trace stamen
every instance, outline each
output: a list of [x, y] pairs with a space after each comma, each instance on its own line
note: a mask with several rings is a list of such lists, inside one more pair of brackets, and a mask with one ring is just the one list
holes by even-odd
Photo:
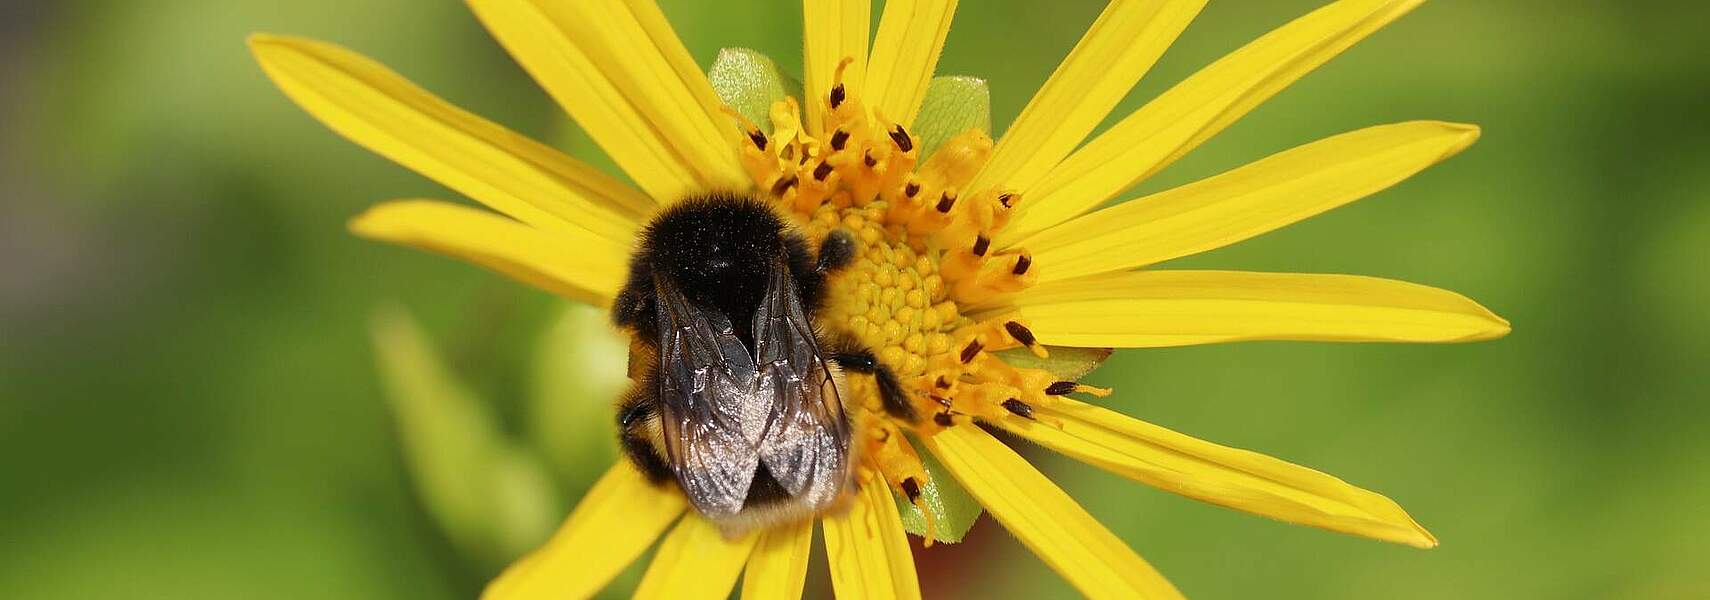
[[889, 135], [892, 140], [900, 151], [907, 153], [914, 149], [914, 144], [912, 139], [903, 126], [899, 124], [892, 129]]
[[772, 186], [771, 190], [772, 196], [782, 197], [790, 189], [799, 184], [799, 177], [795, 175], [790, 175], [786, 177], [782, 177]]
[[846, 98], [845, 86], [841, 83], [836, 83], [833, 87], [829, 95], [829, 102], [832, 109], [839, 108]]
[[972, 362], [975, 357], [979, 354], [984, 347], [983, 343], [976, 339], [963, 348], [960, 354], [960, 361], [965, 364]]
[[1033, 346], [1038, 342], [1032, 332], [1020, 323], [1013, 321], [1009, 321], [1004, 324], [1006, 331], [1017, 341], [1025, 346]]
[[1033, 408], [1029, 405], [1015, 398], [1010, 398], [1002, 403], [1003, 407], [1012, 413], [1018, 416], [1029, 419], [1033, 419]]
[[942, 196], [934, 208], [941, 213], [948, 213], [954, 207], [956, 200], [956, 196], [952, 193], [947, 191]]

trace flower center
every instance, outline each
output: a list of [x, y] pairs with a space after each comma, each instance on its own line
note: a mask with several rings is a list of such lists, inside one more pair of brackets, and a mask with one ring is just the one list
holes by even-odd
[[841, 67], [836, 85], [824, 96], [825, 130], [817, 135], [805, 130], [795, 98], [775, 103], [769, 110], [774, 132], [769, 136], [745, 119], [742, 163], [762, 195], [780, 203], [815, 244], [838, 228], [851, 233], [857, 244], [857, 258], [833, 280], [820, 322], [834, 334], [850, 336], [871, 350], [900, 382], [918, 419], [912, 421], [887, 415], [873, 378], [848, 376], [848, 386], [866, 444], [865, 455], [892, 486], [916, 503], [920, 484], [927, 479], [918, 457], [899, 432], [927, 435], [974, 419], [1035, 418], [1033, 407], [1050, 403], [1053, 397], [1078, 392], [1102, 395], [1108, 391], [1057, 379], [1045, 370], [1013, 367], [997, 353], [1022, 347], [1043, 359], [1047, 354], [1022, 319], [1001, 302], [1003, 295], [1024, 289], [1037, 279], [1031, 256], [1022, 248], [996, 249], [991, 241], [1019, 204], [1021, 196], [1006, 189], [967, 189], [990, 155], [994, 144], [988, 135], [972, 128], [951, 138], [922, 162], [920, 142], [902, 126], [865, 107], [859, 97], [841, 83]]

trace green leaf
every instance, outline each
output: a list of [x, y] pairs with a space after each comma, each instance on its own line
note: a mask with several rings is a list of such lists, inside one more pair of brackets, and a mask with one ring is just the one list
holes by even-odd
[[417, 323], [403, 309], [388, 309], [377, 315], [372, 324], [381, 378], [396, 425], [404, 459], [414, 487], [425, 508], [462, 554], [491, 566], [502, 565], [543, 542], [561, 517], [562, 502], [541, 459], [503, 435], [493, 412], [464, 383], [456, 379]]
[[773, 131], [769, 113], [772, 104], [790, 97], [802, 98], [802, 86], [800, 82], [781, 70], [773, 60], [758, 51], [744, 48], [727, 48], [721, 50], [708, 74], [709, 80], [720, 99], [769, 134]]
[[584, 490], [616, 460], [617, 450], [614, 405], [629, 384], [627, 373], [628, 339], [611, 325], [606, 312], [584, 304], [570, 302], [541, 335], [534, 352], [533, 385], [529, 406], [528, 435], [549, 461], [568, 492]]
[[911, 129], [922, 145], [921, 156], [923, 160], [944, 143], [956, 135], [971, 129], [979, 129], [989, 135], [991, 131], [990, 94], [985, 79], [962, 76], [941, 76], [930, 80], [920, 111]]
[[1092, 372], [1114, 352], [1110, 348], [1084, 348], [1047, 346], [1048, 358], [1039, 358], [1023, 347], [998, 352], [997, 356], [1010, 365], [1020, 368], [1040, 369], [1051, 373], [1060, 380], [1075, 381]]
[[[921, 486], [921, 499], [934, 518], [934, 540], [946, 543], [959, 543], [982, 513], [983, 508], [969, 493], [958, 484], [951, 473], [929, 453], [919, 451], [916, 443], [916, 450], [930, 479]], [[908, 532], [922, 537], [926, 537], [926, 519], [921, 509], [893, 490], [903, 524]]]

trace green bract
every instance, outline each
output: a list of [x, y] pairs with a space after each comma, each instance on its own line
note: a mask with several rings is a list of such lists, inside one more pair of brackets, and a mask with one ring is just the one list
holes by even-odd
[[930, 156], [938, 147], [954, 136], [970, 129], [977, 129], [989, 135], [991, 130], [989, 89], [984, 79], [962, 76], [940, 76], [930, 81], [918, 115], [910, 129], [920, 141], [922, 158]]
[[1090, 373], [1099, 366], [1112, 354], [1113, 350], [1108, 348], [1084, 348], [1047, 346], [1048, 358], [1040, 358], [1023, 348], [1000, 351], [997, 355], [1007, 363], [1015, 367], [1045, 370], [1062, 381], [1075, 381]]
[[771, 105], [788, 97], [802, 98], [802, 86], [800, 82], [782, 71], [772, 59], [756, 51], [743, 48], [726, 48], [721, 51], [708, 73], [708, 77], [716, 93], [723, 102], [754, 123], [763, 131], [770, 134], [772, 130], [769, 112]]

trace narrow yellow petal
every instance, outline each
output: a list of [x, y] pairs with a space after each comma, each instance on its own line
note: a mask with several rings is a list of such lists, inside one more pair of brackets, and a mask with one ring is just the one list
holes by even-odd
[[684, 512], [686, 504], [679, 494], [651, 485], [628, 461], [619, 461], [589, 491], [556, 534], [542, 547], [506, 569], [482, 594], [483, 600], [532, 600], [550, 598], [585, 598], [596, 593], [648, 548], [668, 526]]
[[1214, 177], [1091, 213], [1045, 230], [1022, 241], [1033, 253], [1042, 282], [1139, 267], [1226, 246], [1282, 227], [1383, 190], [1465, 149], [1477, 139], [1480, 130], [1473, 126], [1439, 122], [1420, 121], [1366, 128], [1298, 147]]
[[851, 91], [864, 90], [870, 25], [871, 0], [803, 0], [804, 34], [804, 88], [808, 133], [820, 135], [827, 108], [826, 99], [833, 86], [838, 65], [846, 58], [854, 60], [844, 71], [843, 81]]
[[1321, 8], [1271, 32], [1215, 62], [1148, 103], [1076, 152], [1032, 186], [1022, 189], [1028, 200], [997, 242], [1005, 245], [1027, 234], [1067, 220], [1101, 204], [1178, 159], [1275, 94], [1372, 33], [1417, 7], [1424, 0], [1342, 0]]
[[889, 0], [885, 4], [869, 61], [863, 94], [880, 113], [896, 122], [911, 126], [920, 108], [942, 50], [957, 4], [957, 0]]
[[[1035, 408], [1036, 421], [1018, 417], [1001, 419], [999, 425], [1028, 439], [1082, 461], [1160, 489], [1218, 505], [1294, 523], [1424, 548], [1435, 547], [1437, 540], [1392, 500], [1317, 471], [1253, 452], [1218, 445], [1067, 398], [1058, 398], [1051, 404]], [[1060, 423], [1060, 428], [1040, 422]]]
[[1042, 344], [1084, 347], [1158, 347], [1259, 340], [1402, 342], [1469, 342], [1503, 337], [1510, 330], [1507, 322], [1468, 298], [1449, 291], [1401, 281], [1349, 275], [1267, 273], [1228, 271], [1140, 271], [1096, 276], [1036, 286], [1017, 295], [1015, 301]]
[[474, 263], [559, 295], [598, 306], [607, 306], [620, 288], [627, 271], [627, 248], [588, 233], [549, 232], [478, 209], [430, 200], [400, 200], [377, 205], [349, 222], [351, 230], [359, 236], [416, 247]]
[[592, 0], [556, 3], [545, 0], [467, 0], [473, 11], [500, 43], [643, 189], [660, 202], [672, 202], [697, 191], [746, 189], [750, 184], [737, 163], [734, 126], [720, 113], [715, 93], [655, 5], [649, 0]]
[[584, 229], [614, 240], [628, 240], [653, 203], [634, 189], [570, 157], [445, 102], [370, 59], [338, 46], [305, 39], [255, 34], [249, 46], [266, 73], [295, 102], [338, 133], [359, 144], [519, 220], [549, 230]]
[[[728, 597], [749, 558], [759, 536], [753, 533], [737, 540], [729, 540], [710, 522], [695, 513], [683, 518], [661, 544], [633, 597], [637, 599], [688, 600], [721, 600]], [[590, 553], [600, 553], [602, 546], [594, 545], [583, 550]]]
[[918, 581], [906, 533], [890, 491], [879, 478], [869, 478], [861, 486], [860, 494], [846, 514], [828, 517], [822, 521], [834, 590], [838, 598], [887, 598], [920, 599]]
[[990, 160], [968, 189], [996, 186], [1025, 192], [1084, 140], [1151, 67], [1204, 6], [1206, 0], [1113, 0], [999, 140]]
[[927, 446], [978, 501], [1017, 538], [1084, 595], [1091, 598], [1181, 598], [1180, 594], [1163, 576], [1023, 458], [984, 431], [972, 426], [957, 426], [923, 439]]
[[807, 572], [813, 536], [813, 521], [805, 521], [798, 524], [785, 526], [765, 532], [761, 536], [748, 563], [743, 577], [742, 598], [748, 600], [796, 599], [801, 597]]

